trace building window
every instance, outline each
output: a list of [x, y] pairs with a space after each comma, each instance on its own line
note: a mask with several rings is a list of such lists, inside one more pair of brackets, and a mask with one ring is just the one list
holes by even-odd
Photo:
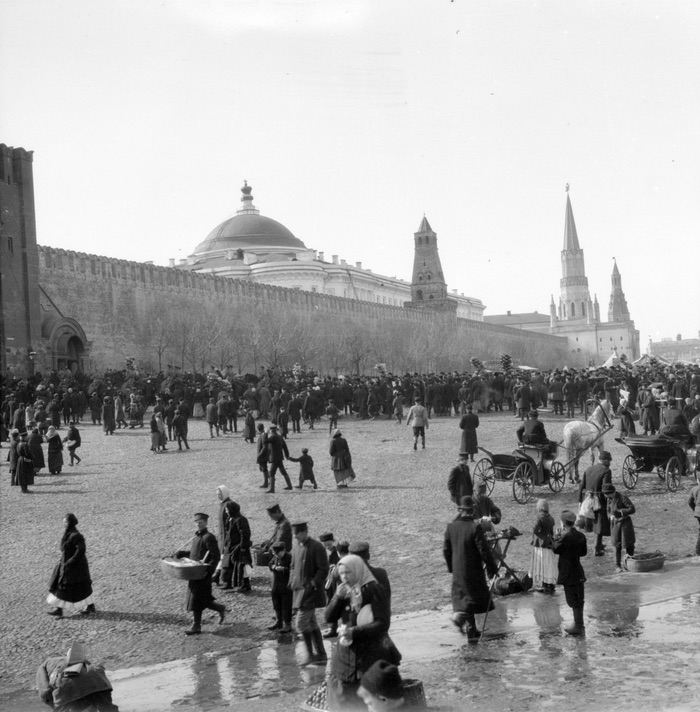
[[572, 318], [575, 317], [575, 305], [573, 301], [571, 304], [571, 316]]
[[599, 340], [602, 344], [602, 336]]
[[416, 291], [416, 299], [420, 301], [421, 300], [423, 300], [423, 293], [420, 289]]
[[426, 236], [425, 241], [426, 244], [429, 244], [430, 239], [429, 236]]
[[433, 300], [434, 296], [432, 294], [430, 295], [429, 296], [429, 300]]
[[9, 235], [7, 239], [8, 251], [11, 254], [15, 253], [14, 252], [14, 242], [13, 237], [10, 236]]
[[418, 244], [422, 244], [422, 237], [419, 236], [418, 239]]
[[621, 335], [620, 340], [621, 341], [623, 341], [623, 337]]
[[418, 279], [420, 281], [424, 280], [423, 279], [422, 274], [419, 274]]
[[581, 312], [582, 316], [586, 316], [586, 309], [585, 302], [582, 302], [581, 307]]

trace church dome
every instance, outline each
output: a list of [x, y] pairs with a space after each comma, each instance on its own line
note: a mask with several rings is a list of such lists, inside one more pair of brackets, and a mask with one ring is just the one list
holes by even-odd
[[243, 207], [231, 218], [223, 222], [211, 231], [205, 240], [195, 248], [194, 253], [196, 255], [232, 249], [248, 249], [273, 248], [291, 250], [305, 250], [306, 246], [285, 226], [273, 219], [261, 215], [252, 202], [253, 198], [251, 194], [252, 189], [246, 181], [242, 189], [243, 196], [241, 200]]

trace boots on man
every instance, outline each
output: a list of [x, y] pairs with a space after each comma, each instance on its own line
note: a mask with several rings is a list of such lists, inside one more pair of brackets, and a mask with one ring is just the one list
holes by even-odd
[[315, 663], [325, 665], [328, 659], [324, 645], [322, 633], [320, 629], [316, 628], [312, 634], [314, 646], [316, 652], [315, 659]]
[[573, 636], [581, 636], [585, 635], [585, 627], [583, 619], [583, 607], [573, 608], [574, 621], [572, 625], [564, 628], [566, 633]]
[[201, 625], [202, 611], [194, 611], [193, 614], [193, 621], [192, 625], [189, 629], [185, 630], [185, 634], [189, 636], [201, 634]]
[[303, 640], [306, 648], [307, 654], [306, 659], [300, 662], [300, 666], [304, 667], [310, 665], [311, 665], [315, 662], [313, 646], [313, 642], [312, 633], [308, 631], [302, 633]]

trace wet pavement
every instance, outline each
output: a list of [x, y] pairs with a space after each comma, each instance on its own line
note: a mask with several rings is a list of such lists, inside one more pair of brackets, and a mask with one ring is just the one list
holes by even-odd
[[[572, 619], [560, 588], [555, 596], [530, 593], [498, 598], [496, 610], [488, 615], [484, 639], [478, 645], [468, 644], [449, 621], [449, 610], [443, 609], [395, 616], [390, 634], [403, 654], [402, 674], [423, 680], [430, 709], [545, 710], [564, 705], [568, 710], [700, 710], [700, 685], [696, 679], [700, 663], [700, 558], [695, 557], [667, 564], [661, 572], [639, 574], [627, 573], [598, 579], [586, 585], [586, 638], [578, 639], [561, 634], [561, 624]], [[228, 655], [205, 655], [156, 666], [107, 671], [114, 686], [114, 698], [123, 712], [162, 712], [185, 709], [210, 711], [230, 709], [266, 712], [295, 709], [324, 678], [324, 669], [297, 667], [297, 656], [303, 654], [300, 643], [287, 636]]]

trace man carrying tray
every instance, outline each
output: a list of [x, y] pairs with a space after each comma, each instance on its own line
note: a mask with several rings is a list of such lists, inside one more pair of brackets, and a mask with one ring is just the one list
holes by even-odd
[[202, 612], [206, 609], [211, 609], [219, 612], [219, 624], [223, 623], [226, 611], [226, 606], [216, 603], [212, 593], [212, 576], [220, 559], [220, 550], [215, 536], [207, 530], [208, 515], [200, 512], [194, 515], [197, 531], [193, 538], [191, 547], [189, 551], [182, 550], [177, 552], [176, 559], [187, 557], [207, 565], [207, 575], [202, 579], [188, 581], [187, 610], [193, 612], [193, 622], [191, 627], [185, 631], [185, 635], [195, 635], [201, 633], [201, 624]]

